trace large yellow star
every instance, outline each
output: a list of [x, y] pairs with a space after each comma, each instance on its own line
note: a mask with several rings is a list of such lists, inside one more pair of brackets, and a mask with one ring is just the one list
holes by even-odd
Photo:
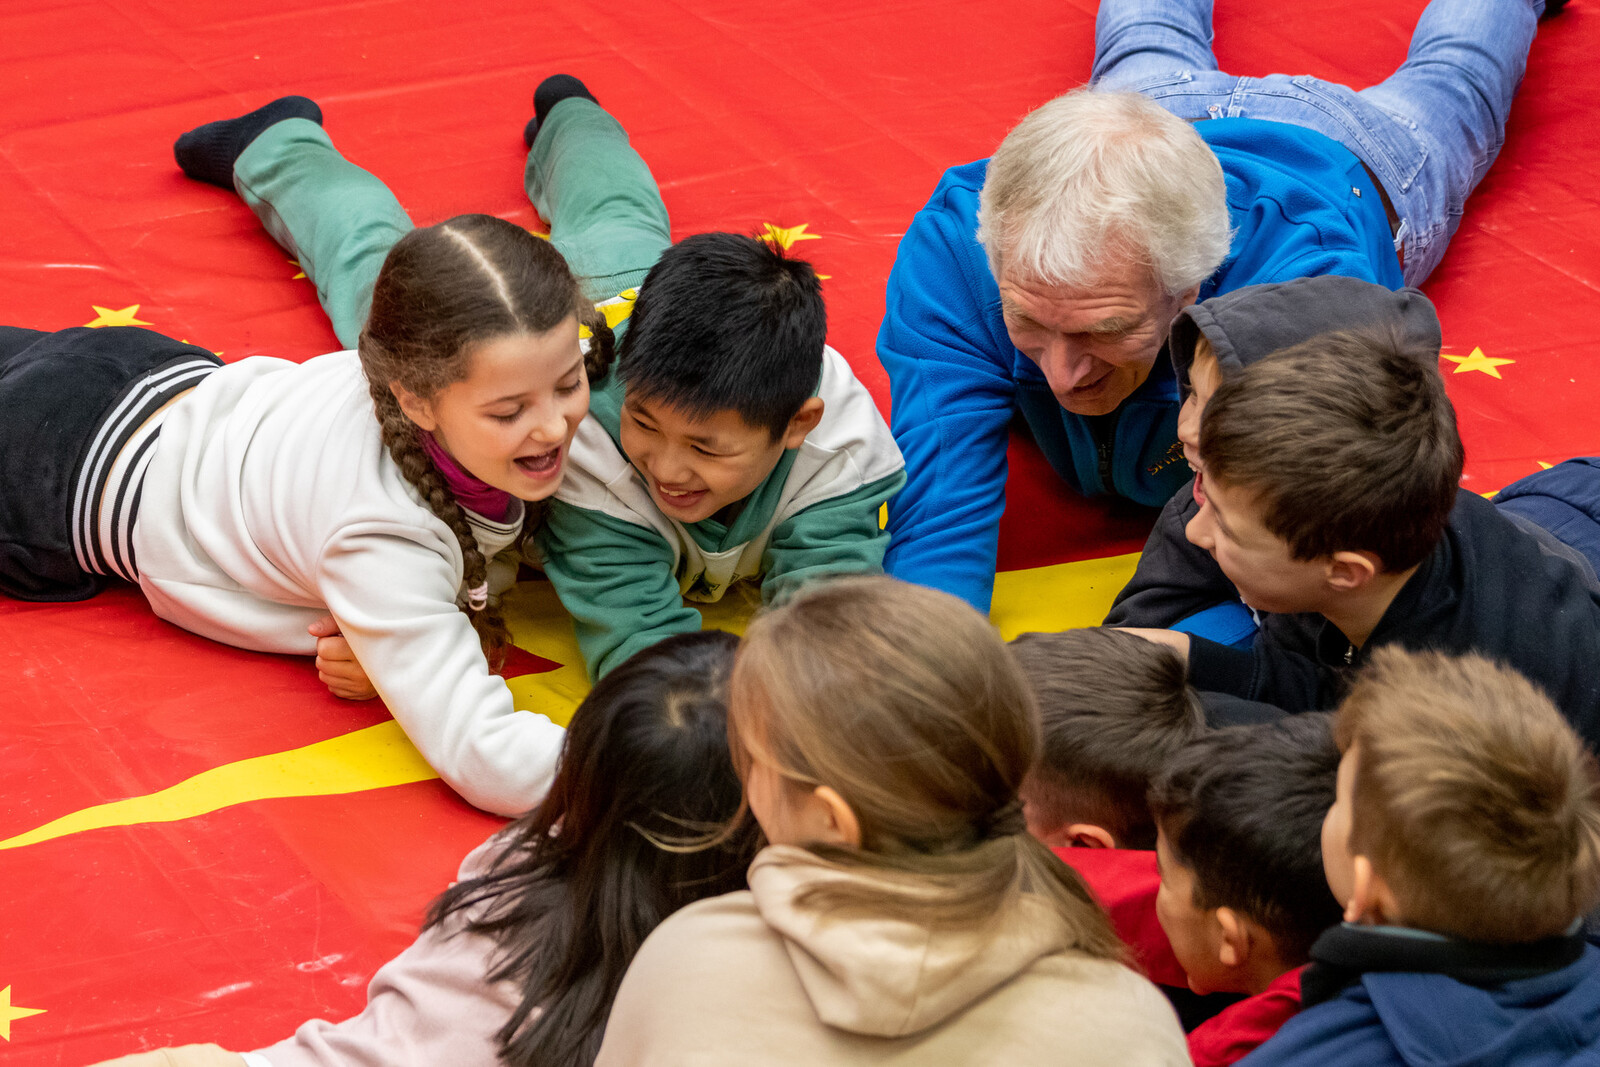
[[37, 1009], [18, 1007], [13, 1007], [11, 1003], [11, 991], [12, 987], [9, 985], [0, 990], [0, 1037], [9, 1042], [11, 1038], [10, 1030], [12, 1021], [44, 1013], [46, 1009]]
[[764, 223], [764, 233], [758, 236], [762, 240], [767, 241], [782, 249], [789, 250], [795, 242], [811, 239], [820, 239], [820, 235], [807, 233], [808, 224], [803, 223], [793, 227], [783, 228], [770, 223]]
[[124, 308], [104, 308], [97, 304], [89, 304], [95, 311], [94, 321], [84, 323], [85, 326], [148, 326], [151, 324], [135, 317], [139, 312], [139, 304], [130, 304]]
[[1457, 364], [1453, 372], [1458, 374], [1470, 371], [1480, 371], [1498, 379], [1503, 379], [1497, 367], [1517, 362], [1510, 359], [1491, 357], [1486, 356], [1480, 347], [1475, 347], [1469, 355], [1464, 357], [1443, 354], [1442, 358]]

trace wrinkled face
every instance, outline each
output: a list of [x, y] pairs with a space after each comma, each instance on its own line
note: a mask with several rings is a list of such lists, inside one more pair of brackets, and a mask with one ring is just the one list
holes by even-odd
[[621, 442], [625, 454], [644, 477], [654, 502], [666, 515], [683, 523], [697, 522], [750, 495], [774, 469], [788, 446], [786, 435], [774, 440], [766, 429], [749, 425], [736, 411], [725, 410], [694, 418], [667, 404], [629, 394], [622, 405]]
[[1262, 509], [1254, 494], [1218, 481], [1201, 471], [1196, 474], [1194, 493], [1200, 509], [1185, 529], [1187, 540], [1211, 554], [1227, 578], [1235, 585], [1244, 603], [1255, 610], [1285, 613], [1319, 611], [1325, 589], [1326, 559], [1294, 560], [1288, 543], [1268, 530], [1262, 522]]
[[1165, 293], [1148, 267], [1129, 256], [1105, 262], [1092, 285], [1077, 288], [1048, 283], [1002, 268], [999, 284], [1005, 327], [1014, 346], [1041, 369], [1059, 403], [1068, 411], [1081, 415], [1099, 415], [1111, 412], [1146, 380], [1166, 339], [1171, 322], [1181, 308], [1194, 300], [1198, 289], [1176, 296]]
[[425, 399], [402, 396], [402, 409], [468, 472], [487, 484], [528, 502], [552, 496], [560, 484], [569, 444], [588, 408], [589, 390], [574, 316], [543, 334], [507, 334], [477, 345], [468, 355], [468, 374]]
[[1155, 904], [1156, 915], [1171, 945], [1176, 959], [1187, 975], [1190, 988], [1200, 994], [1229, 990], [1232, 978], [1220, 959], [1222, 932], [1214, 911], [1198, 907], [1194, 902], [1195, 877], [1193, 869], [1175, 859], [1164, 833], [1158, 829], [1157, 854], [1160, 882]]
[[1187, 461], [1192, 470], [1200, 471], [1199, 443], [1201, 419], [1205, 408], [1221, 382], [1220, 367], [1206, 339], [1202, 335], [1197, 341], [1189, 374], [1189, 391], [1180, 409], [1177, 431]]
[[1321, 833], [1321, 846], [1325, 876], [1334, 897], [1343, 906], [1347, 905], [1354, 894], [1354, 862], [1350, 847], [1353, 789], [1359, 759], [1358, 746], [1352, 745], [1343, 755], [1338, 770], [1335, 802], [1325, 818]]

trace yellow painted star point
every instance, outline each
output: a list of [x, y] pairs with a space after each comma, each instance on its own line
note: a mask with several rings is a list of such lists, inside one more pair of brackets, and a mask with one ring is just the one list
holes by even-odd
[[1552, 468], [1553, 464], [1540, 460], [1536, 460], [1537, 463], [1541, 470], [1548, 470]]
[[92, 309], [97, 313], [97, 317], [84, 325], [93, 328], [112, 326], [130, 326], [151, 325], [151, 323], [135, 318], [141, 305], [135, 304], [119, 309], [111, 309], [91, 304]]
[[[292, 276], [291, 280], [305, 279], [307, 276], [302, 268], [300, 271]], [[285, 261], [297, 268], [301, 268], [301, 263], [297, 260], [293, 259], [289, 259]]]
[[1470, 371], [1480, 371], [1497, 379], [1503, 379], [1497, 367], [1515, 363], [1515, 360], [1487, 356], [1480, 347], [1475, 347], [1469, 355], [1464, 357], [1443, 354], [1442, 358], [1457, 364], [1453, 372], [1458, 374]]
[[12, 987], [9, 985], [0, 990], [0, 1037], [9, 1042], [11, 1038], [11, 1023], [17, 1020], [45, 1013], [45, 1009], [13, 1007], [11, 1001], [11, 995]]
[[780, 227], [770, 223], [763, 223], [765, 233], [759, 235], [759, 239], [766, 241], [781, 249], [788, 250], [798, 241], [813, 239], [820, 239], [820, 235], [807, 233], [808, 224], [803, 223], [792, 227]]

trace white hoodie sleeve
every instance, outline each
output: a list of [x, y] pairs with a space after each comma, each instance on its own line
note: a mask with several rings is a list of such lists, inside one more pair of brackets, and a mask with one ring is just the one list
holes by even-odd
[[323, 549], [316, 576], [321, 596], [381, 697], [421, 754], [449, 785], [475, 806], [501, 815], [520, 815], [542, 800], [552, 780], [565, 731], [543, 715], [516, 710], [506, 682], [492, 674], [470, 621], [454, 602], [460, 574], [452, 552], [432, 529], [378, 521], [344, 526]]

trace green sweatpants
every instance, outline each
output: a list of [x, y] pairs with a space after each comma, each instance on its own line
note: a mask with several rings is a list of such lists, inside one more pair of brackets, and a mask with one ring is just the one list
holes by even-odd
[[[342, 345], [354, 349], [369, 309], [373, 284], [389, 248], [414, 225], [394, 196], [378, 178], [342, 158], [321, 126], [296, 117], [274, 124], [246, 148], [234, 165], [235, 188], [273, 237], [296, 258], [312, 283]], [[670, 241], [669, 221], [656, 182], [619, 123], [594, 102], [571, 97], [551, 109], [527, 158], [524, 183], [535, 209], [550, 223], [552, 243], [563, 253], [590, 300], [603, 301], [638, 285]]]

